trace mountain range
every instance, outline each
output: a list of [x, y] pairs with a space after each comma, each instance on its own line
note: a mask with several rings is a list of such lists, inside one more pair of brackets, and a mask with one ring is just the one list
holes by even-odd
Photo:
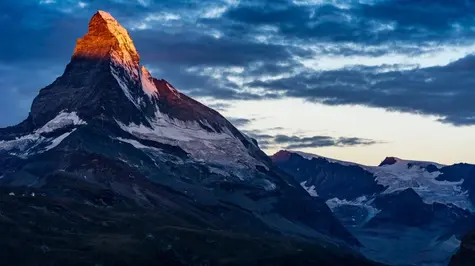
[[[452, 266], [470, 261], [472, 241], [469, 231], [475, 228], [475, 166], [467, 164], [447, 166], [435, 163], [408, 161], [388, 156], [377, 168], [298, 152], [281, 151], [270, 157], [259, 148], [257, 141], [239, 130], [219, 113], [182, 93], [165, 79], [155, 79], [143, 64], [128, 32], [108, 12], [98, 11], [90, 20], [87, 33], [78, 40], [70, 61], [63, 73], [51, 84], [41, 89], [33, 102], [28, 117], [18, 125], [0, 129], [0, 253], [11, 265], [336, 265], [447, 265], [452, 258]], [[462, 239], [463, 243], [458, 253], [453, 257]]]
[[461, 239], [475, 227], [474, 201], [475, 187], [475, 165], [465, 164], [457, 164], [448, 166], [437, 163], [405, 160], [394, 157], [387, 157], [377, 166], [367, 166], [349, 162], [345, 162], [306, 153], [282, 150], [272, 156], [273, 162], [284, 171], [292, 175], [311, 196], [324, 199], [338, 218], [363, 244], [362, 252], [369, 257], [388, 264], [407, 265], [447, 265], [453, 253], [458, 249]]

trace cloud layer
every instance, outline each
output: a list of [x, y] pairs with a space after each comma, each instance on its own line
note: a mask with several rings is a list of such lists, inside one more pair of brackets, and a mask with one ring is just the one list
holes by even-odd
[[[1, 1], [0, 6], [0, 23], [9, 26], [0, 28], [4, 41], [0, 42], [0, 84], [6, 97], [0, 97], [0, 113], [10, 114], [0, 117], [0, 126], [11, 125], [27, 115], [29, 104], [40, 88], [46, 85], [62, 72], [72, 53], [76, 40], [86, 32], [88, 20], [97, 9], [103, 9], [112, 13], [130, 32], [145, 64], [152, 70], [154, 75], [168, 80], [181, 90], [192, 95], [224, 100], [250, 100], [295, 97], [331, 105], [361, 105], [405, 112], [439, 116], [441, 122], [459, 125], [475, 125], [475, 79], [471, 72], [475, 69], [475, 57], [469, 54], [455, 62], [445, 65], [426, 67], [399, 65], [384, 65], [384, 59], [396, 56], [417, 57], [459, 47], [470, 47], [475, 41], [474, 1], [464, 0], [350, 0], [317, 1], [295, 0], [215, 0], [211, 1], [177, 0], [98, 1], [86, 0], [42, 0], [38, 1]], [[382, 64], [375, 66], [351, 65], [331, 70], [320, 68], [318, 62], [328, 57], [345, 58], [382, 58]], [[332, 143], [337, 146], [345, 143], [345, 139], [314, 139], [298, 145]]]
[[335, 137], [319, 135], [315, 136], [308, 136], [286, 135], [282, 134], [272, 135], [265, 134], [258, 131], [251, 132], [247, 132], [249, 136], [255, 138], [258, 142], [259, 146], [264, 149], [281, 149], [279, 148], [290, 149], [316, 148], [327, 147], [340, 147], [363, 146], [373, 145], [383, 143], [383, 142], [374, 140], [355, 137], [343, 137], [335, 138]]

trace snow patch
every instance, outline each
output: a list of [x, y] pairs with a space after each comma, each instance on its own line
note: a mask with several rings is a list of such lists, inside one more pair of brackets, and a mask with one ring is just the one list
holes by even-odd
[[468, 194], [462, 191], [460, 187], [464, 180], [457, 182], [440, 181], [436, 179], [442, 172], [436, 171], [431, 173], [426, 170], [427, 165], [432, 164], [439, 168], [443, 165], [428, 162], [410, 161], [398, 159], [395, 164], [376, 167], [367, 166], [363, 168], [372, 173], [376, 176], [376, 180], [379, 184], [389, 187], [383, 192], [387, 194], [406, 189], [411, 188], [420, 195], [424, 202], [430, 204], [436, 202], [446, 204], [451, 203], [461, 208], [471, 210], [473, 207], [469, 199]]
[[362, 196], [352, 201], [349, 201], [345, 199], [334, 198], [327, 200], [327, 206], [328, 204], [330, 208], [334, 208], [343, 205], [361, 206], [365, 206], [366, 204], [371, 202], [373, 200], [367, 200], [369, 199], [365, 196]]
[[230, 174], [226, 171], [219, 168], [214, 167], [210, 166], [208, 166], [208, 168], [210, 172], [211, 173], [224, 176], [226, 177], [230, 177]]
[[[155, 114], [154, 118], [149, 120], [151, 127], [146, 126], [142, 124], [132, 124], [126, 125], [118, 121], [116, 121], [123, 130], [130, 133], [138, 138], [150, 140], [180, 147], [188, 153], [197, 161], [212, 163], [229, 167], [246, 168], [250, 168], [255, 169], [256, 164], [268, 168], [250, 155], [248, 149], [244, 146], [242, 142], [233, 135], [229, 128], [224, 127], [217, 131], [209, 131], [204, 128], [213, 129], [209, 122], [204, 120], [196, 121], [184, 121], [172, 118], [158, 110]], [[236, 176], [241, 173], [235, 172]]]
[[111, 72], [112, 74], [115, 79], [127, 98], [140, 110], [140, 107], [138, 103], [136, 102], [135, 101], [127, 85], [119, 76], [119, 74], [117, 70], [112, 65], [110, 66]]
[[338, 160], [326, 157], [304, 152], [298, 151], [289, 151], [289, 152], [297, 154], [303, 157], [304, 159], [311, 160], [314, 158], [317, 159], [324, 159], [332, 163], [337, 163], [339, 164], [348, 166], [353, 165], [359, 165], [355, 163]]
[[277, 186], [272, 182], [266, 179], [263, 179], [262, 181], [264, 184], [264, 189], [267, 191], [271, 191], [275, 190]]
[[[209, 132], [202, 128], [198, 122], [194, 121], [182, 121], [171, 118], [166, 115], [156, 112], [156, 119], [150, 121], [152, 128], [146, 126], [142, 124], [138, 125], [134, 124], [125, 125], [119, 121], [116, 121], [122, 129], [128, 132], [142, 137], [146, 139], [166, 139], [176, 141], [192, 141], [197, 139], [204, 140], [213, 140], [230, 138], [233, 136], [225, 133]], [[210, 128], [212, 128], [207, 121], [199, 121], [204, 125]]]
[[306, 185], [307, 181], [305, 181], [299, 184], [309, 193], [312, 197], [318, 197], [318, 193], [316, 192], [315, 187], [314, 185], [307, 187]]
[[139, 142], [135, 140], [129, 139], [119, 138], [115, 138], [118, 140], [122, 142], [128, 143], [135, 147], [135, 148], [142, 149], [148, 149], [160, 151], [161, 150], [157, 148], [144, 145]]
[[47, 151], [56, 147], [57, 146], [66, 138], [77, 129], [74, 129], [70, 132], [65, 133], [58, 137], [52, 140], [50, 145], [48, 145], [45, 149], [45, 151]]
[[13, 151], [11, 150], [20, 151], [24, 151], [32, 147], [36, 146], [40, 143], [47, 139], [43, 137], [38, 134], [30, 134], [28, 135], [22, 136], [17, 138], [13, 140], [4, 141], [0, 141], [0, 150], [7, 151]]
[[[78, 126], [87, 124], [85, 121], [81, 120], [75, 112], [67, 113], [69, 112], [61, 112], [54, 118], [41, 127], [30, 134], [22, 136], [12, 140], [6, 140], [0, 141], [0, 150], [8, 152], [13, 155], [23, 157], [47, 151], [57, 146], [67, 137], [77, 129], [76, 127], [72, 131], [64, 133], [56, 138], [47, 138], [41, 134], [50, 133], [62, 128], [69, 126]], [[34, 149], [43, 144], [48, 144], [46, 147], [40, 150], [36, 150]]]
[[352, 201], [349, 201], [344, 199], [334, 198], [327, 200], [326, 203], [329, 207], [329, 208], [333, 210], [334, 209], [343, 206], [354, 206], [363, 208], [367, 210], [368, 214], [367, 218], [366, 216], [366, 221], [368, 221], [377, 215], [380, 211], [380, 210], [372, 206], [371, 205], [373, 199], [369, 199], [365, 196], [362, 196]]
[[148, 95], [150, 99], [151, 98], [154, 96], [157, 96], [158, 91], [154, 83], [153, 84], [153, 79], [151, 75], [148, 71], [143, 65], [140, 72], [140, 77], [142, 88], [146, 95]]
[[73, 125], [83, 125], [87, 124], [86, 122], [80, 119], [76, 112], [72, 112], [70, 113], [62, 111], [54, 118], [45, 124], [44, 126], [37, 130], [35, 132], [39, 134], [52, 132], [58, 129]]

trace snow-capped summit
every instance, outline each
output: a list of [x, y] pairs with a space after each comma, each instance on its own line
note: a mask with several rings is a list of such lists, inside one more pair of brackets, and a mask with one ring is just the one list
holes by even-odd
[[121, 26], [116, 19], [112, 17], [109, 13], [102, 11], [98, 11], [91, 19], [89, 23], [88, 32], [83, 38], [78, 39], [73, 55], [73, 57], [81, 57], [89, 59], [102, 59], [109, 58], [123, 64], [130, 64], [138, 66], [140, 58], [132, 40], [126, 29]]
[[388, 165], [392, 165], [398, 162], [398, 161], [402, 161], [398, 158], [394, 157], [387, 157], [378, 165], [381, 166]]
[[[217, 112], [181, 93], [172, 85], [164, 79], [156, 79], [140, 62], [140, 57], [127, 31], [107, 12], [99, 11], [90, 20], [88, 31], [83, 38], [78, 39], [73, 55], [63, 74], [50, 85], [42, 89], [33, 102], [30, 115], [20, 126], [0, 131], [4, 135], [9, 135], [9, 139], [23, 139], [32, 132], [39, 129], [62, 113], [73, 113], [88, 123], [115, 126], [137, 138], [147, 141], [157, 141], [168, 145], [179, 146], [195, 159], [218, 163], [224, 162], [239, 168], [257, 165], [266, 166], [270, 161], [264, 153], [248, 138]], [[43, 147], [37, 142], [54, 141], [33, 137], [33, 141], [28, 140], [17, 154], [23, 156], [34, 154], [33, 147]], [[222, 156], [232, 148], [237, 156]], [[122, 140], [130, 142], [130, 138], [121, 138]]]
[[150, 74], [144, 66], [140, 65], [140, 57], [127, 31], [107, 12], [99, 11], [90, 20], [88, 31], [82, 38], [78, 39], [70, 62], [62, 75], [50, 85], [42, 89], [33, 102], [29, 119], [29, 125], [30, 129], [39, 127], [54, 118], [60, 111], [75, 112], [82, 118], [87, 120], [99, 118], [110, 121], [117, 120], [127, 123], [147, 123], [148, 118], [153, 117], [157, 110], [156, 105], [158, 91]]

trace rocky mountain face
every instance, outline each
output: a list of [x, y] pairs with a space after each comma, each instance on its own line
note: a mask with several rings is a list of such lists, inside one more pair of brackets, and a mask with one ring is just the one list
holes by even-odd
[[443, 167], [439, 170], [441, 174], [435, 179], [442, 182], [452, 182], [459, 183], [461, 189], [467, 193], [472, 204], [475, 206], [475, 165], [460, 163], [462, 164], [457, 164], [449, 166]]
[[450, 266], [470, 266], [474, 264], [475, 258], [475, 231], [473, 231], [465, 236], [462, 241], [460, 248], [457, 253], [453, 256], [449, 265]]
[[283, 170], [293, 175], [296, 180], [305, 188], [314, 190], [317, 195], [326, 200], [334, 198], [338, 198], [342, 200], [354, 200], [362, 196], [376, 194], [384, 191], [386, 187], [377, 183], [374, 174], [355, 164], [344, 165], [340, 163], [330, 161], [324, 158], [313, 158], [310, 160], [305, 159], [301, 154], [284, 151], [280, 151], [272, 156], [272, 160]]
[[412, 227], [429, 227], [435, 224], [439, 224], [449, 228], [456, 222], [460, 220], [471, 216], [471, 211], [459, 208], [453, 205], [448, 205], [436, 202], [429, 204], [424, 202], [422, 198], [411, 188], [406, 189], [397, 191], [392, 193], [379, 195], [374, 199], [373, 204], [379, 212], [365, 225], [367, 227], [390, 226], [395, 224]]
[[298, 152], [280, 151], [271, 157], [275, 164], [284, 171], [293, 176], [310, 195], [324, 199], [335, 214], [366, 247], [364, 253], [371, 258], [385, 263], [447, 265], [449, 259], [458, 246], [463, 235], [475, 228], [475, 220], [473, 194], [475, 190], [475, 174], [473, 165], [461, 164], [447, 166], [429, 162], [409, 161], [387, 156], [378, 167], [360, 165], [355, 163], [339, 161], [315, 155]]
[[217, 112], [184, 95], [163, 79], [155, 79], [140, 62], [140, 58], [128, 33], [109, 13], [98, 11], [91, 20], [87, 34], [78, 41], [72, 57], [63, 74], [50, 85], [40, 90], [32, 105], [28, 118], [17, 126], [0, 129], [0, 252], [13, 265], [154, 265], [158, 260], [167, 265], [253, 265], [270, 263], [279, 265], [375, 265], [353, 250], [361, 244], [334, 216], [323, 199], [311, 196], [289, 175], [277, 168], [249, 137], [242, 133]]

